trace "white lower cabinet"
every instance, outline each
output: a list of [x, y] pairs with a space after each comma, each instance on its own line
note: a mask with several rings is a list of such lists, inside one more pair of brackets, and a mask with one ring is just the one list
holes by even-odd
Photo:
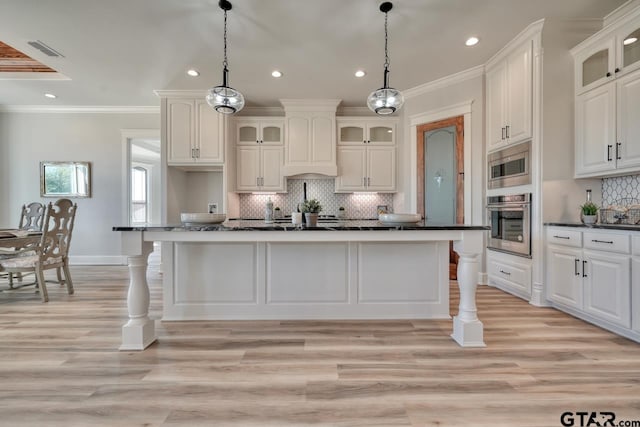
[[[640, 275], [640, 259], [633, 259], [633, 276], [629, 233], [622, 231], [591, 229], [583, 232], [580, 238], [573, 238], [579, 228], [547, 228], [546, 266], [547, 298], [557, 308], [568, 312], [591, 322], [640, 341], [640, 335], [634, 336], [632, 330], [632, 323], [636, 331], [640, 329], [637, 324], [640, 320], [631, 314], [640, 312], [640, 299], [637, 282]], [[571, 235], [572, 239], [560, 240], [558, 236], [564, 237]], [[581, 242], [580, 247], [575, 247], [577, 242]]]
[[632, 294], [632, 329], [640, 335], [640, 235], [634, 235], [632, 238], [632, 254], [633, 254], [631, 271], [632, 277], [632, 286], [631, 290]]
[[489, 251], [487, 256], [488, 258], [488, 279], [490, 284], [529, 301], [532, 292], [531, 277], [531, 260], [529, 259], [493, 251]]

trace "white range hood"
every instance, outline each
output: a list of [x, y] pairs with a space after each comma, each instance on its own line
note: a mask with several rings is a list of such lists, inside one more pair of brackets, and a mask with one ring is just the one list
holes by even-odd
[[290, 176], [306, 174], [317, 174], [334, 177], [338, 174], [336, 154], [336, 110], [342, 100], [336, 99], [281, 99], [285, 112], [285, 156], [283, 170], [283, 176]]

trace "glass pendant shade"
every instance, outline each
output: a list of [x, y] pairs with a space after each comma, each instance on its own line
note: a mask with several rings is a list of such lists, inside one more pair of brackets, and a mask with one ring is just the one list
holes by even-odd
[[230, 87], [222, 85], [209, 89], [206, 99], [207, 103], [217, 111], [223, 114], [233, 114], [241, 110], [245, 104], [244, 96], [238, 91]]
[[372, 92], [367, 99], [367, 105], [370, 110], [380, 115], [386, 115], [391, 114], [400, 109], [404, 103], [404, 97], [401, 92], [393, 88], [388, 88], [384, 87]]

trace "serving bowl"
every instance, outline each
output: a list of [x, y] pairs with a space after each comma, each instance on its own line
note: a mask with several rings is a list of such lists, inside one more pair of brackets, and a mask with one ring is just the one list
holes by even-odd
[[419, 222], [421, 219], [421, 215], [417, 214], [401, 213], [387, 213], [385, 214], [380, 214], [378, 219], [381, 223], [386, 224], [410, 224]]
[[210, 213], [181, 213], [180, 218], [182, 223], [187, 225], [210, 224], [218, 224], [224, 222], [226, 218], [226, 214]]

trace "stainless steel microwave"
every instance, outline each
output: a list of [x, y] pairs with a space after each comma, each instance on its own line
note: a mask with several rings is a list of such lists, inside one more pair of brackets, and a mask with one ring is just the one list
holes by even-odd
[[492, 189], [531, 184], [530, 163], [530, 141], [495, 152], [488, 155], [488, 189]]

